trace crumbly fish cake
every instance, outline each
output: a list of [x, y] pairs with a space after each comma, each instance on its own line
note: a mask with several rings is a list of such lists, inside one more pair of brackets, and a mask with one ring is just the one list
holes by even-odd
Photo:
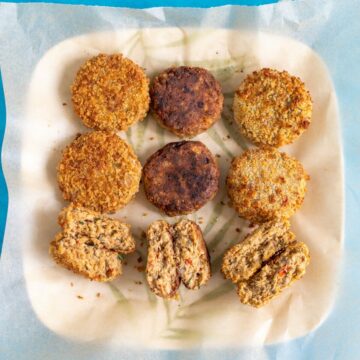
[[185, 219], [180, 221], [173, 226], [175, 254], [179, 273], [183, 284], [190, 289], [197, 289], [206, 284], [211, 277], [211, 273], [209, 255], [201, 230], [195, 222]]
[[57, 173], [57, 178], [59, 186], [65, 200], [72, 201], [75, 205], [85, 207], [98, 212], [114, 212], [123, 207], [134, 197], [138, 190], [141, 177], [141, 165], [131, 146], [121, 139], [115, 134], [111, 132], [94, 131], [79, 136], [69, 145], [63, 150], [62, 157], [58, 166]]
[[149, 94], [149, 81], [142, 68], [129, 59], [119, 54], [110, 54], [112, 55], [99, 54], [85, 62], [78, 71], [71, 89], [72, 93], [72, 100], [75, 113], [79, 116], [87, 127], [98, 130], [105, 130], [110, 131], [125, 130], [133, 124], [145, 118], [149, 108], [150, 99]]
[[219, 183], [220, 173], [215, 158], [204, 144], [198, 141], [181, 141], [168, 144], [155, 153], [147, 160], [143, 170], [143, 177], [145, 193], [147, 198], [150, 202], [169, 216], [183, 215], [191, 213], [197, 210], [203, 206], [215, 196], [219, 188]]
[[49, 252], [58, 264], [74, 272], [82, 275], [92, 280], [104, 282], [113, 280], [122, 273], [122, 262], [119, 254], [125, 254], [135, 251], [135, 242], [130, 231], [130, 225], [89, 210], [85, 208], [77, 207], [72, 204], [60, 213], [59, 218], [59, 223], [63, 230], [56, 235], [55, 239], [51, 242]]
[[257, 272], [269, 259], [282, 250], [288, 245], [295, 240], [295, 236], [290, 230], [290, 224], [288, 220], [281, 221], [274, 220], [263, 224], [247, 236], [244, 240], [227, 250], [223, 258], [222, 267], [222, 271], [225, 277], [235, 283], [240, 281], [247, 280]]
[[224, 99], [222, 94], [220, 85], [210, 72], [205, 69], [197, 67], [181, 66], [167, 69], [158, 75], [154, 80], [150, 88], [151, 102], [151, 106], [157, 120], [164, 127], [180, 137], [192, 137], [206, 130], [214, 124], [220, 117]]
[[172, 229], [170, 225], [166, 222], [159, 219], [151, 224], [148, 229], [146, 235], [148, 242], [148, 253], [146, 269], [146, 276], [150, 289], [157, 295], [166, 299], [176, 299], [178, 295], [177, 291], [180, 284], [180, 279], [175, 257], [175, 251], [173, 246]]
[[241, 133], [257, 145], [277, 147], [291, 143], [301, 135], [309, 126], [311, 122], [312, 110], [312, 100], [309, 92], [302, 81], [298, 77], [292, 76], [286, 71], [281, 72], [273, 69], [264, 68], [247, 76], [235, 93], [233, 105], [234, 114], [234, 118], [239, 127]]
[[277, 218], [289, 218], [300, 208], [304, 200], [307, 188], [307, 182], [310, 178], [299, 161], [293, 157], [273, 149], [253, 149], [246, 151], [232, 161], [226, 181], [228, 194], [234, 209], [238, 212], [240, 216], [254, 223], [260, 223]]
[[237, 292], [241, 303], [250, 305], [254, 307], [260, 307], [265, 305], [272, 299], [281, 293], [285, 289], [289, 287], [293, 282], [302, 278], [310, 261], [309, 251], [307, 246], [301, 242], [293, 242], [282, 252], [275, 256], [254, 275], [250, 279], [239, 282]]

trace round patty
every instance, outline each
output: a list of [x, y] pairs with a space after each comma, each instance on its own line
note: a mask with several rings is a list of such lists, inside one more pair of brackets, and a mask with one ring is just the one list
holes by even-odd
[[240, 156], [233, 159], [227, 178], [227, 184], [228, 194], [235, 209], [241, 216], [255, 223], [259, 223], [281, 217], [288, 218], [294, 214], [296, 210], [300, 208], [303, 202], [306, 191], [308, 176], [300, 162], [284, 153], [281, 153], [274, 149], [257, 149], [246, 151]]
[[208, 129], [214, 122], [220, 118], [223, 105], [223, 98], [220, 85], [208, 71], [202, 68], [181, 66], [167, 69], [156, 77], [151, 87], [150, 93], [151, 99], [151, 105], [157, 119], [160, 124], [180, 137], [192, 137]]
[[62, 158], [58, 166], [58, 172], [57, 176], [60, 189], [62, 191], [64, 199], [71, 201], [78, 205], [100, 212], [113, 212], [125, 206], [134, 196], [138, 189], [141, 176], [141, 165], [130, 145], [129, 145], [113, 133], [99, 131], [95, 131], [86, 134], [80, 135], [63, 151]]
[[119, 54], [107, 55], [101, 54], [90, 59], [83, 64], [77, 74], [72, 87], [72, 100], [75, 112], [82, 120], [87, 127], [99, 130], [125, 130], [131, 125], [145, 117], [149, 108], [149, 81], [144, 72], [137, 64]]
[[291, 143], [309, 127], [311, 121], [312, 111], [312, 102], [311, 97], [304, 84], [298, 77], [292, 76], [286, 71], [279, 72], [279, 71], [265, 68], [259, 71], [256, 71], [246, 77], [235, 94], [233, 106], [235, 120], [239, 127], [242, 134], [258, 145], [266, 145], [276, 147]]
[[213, 156], [206, 146], [202, 143], [197, 141], [181, 141], [167, 144], [151, 156], [147, 161], [144, 167], [143, 173], [143, 177], [146, 196], [150, 202], [170, 216], [192, 213], [200, 208], [215, 196], [219, 187], [219, 169]]

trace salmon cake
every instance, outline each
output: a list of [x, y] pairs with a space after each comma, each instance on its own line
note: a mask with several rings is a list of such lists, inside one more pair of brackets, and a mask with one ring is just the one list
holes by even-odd
[[220, 173], [215, 158], [204, 144], [198, 141], [181, 141], [168, 144], [155, 153], [149, 158], [144, 166], [143, 173], [143, 178], [145, 193], [147, 198], [150, 202], [169, 216], [174, 216], [188, 214], [194, 212], [203, 206], [215, 196], [219, 188], [219, 183]]
[[222, 94], [220, 85], [210, 72], [205, 69], [197, 67], [181, 66], [170, 68], [159, 74], [154, 80], [150, 89], [151, 103], [151, 107], [159, 124], [180, 137], [192, 137], [207, 130], [220, 118], [224, 99]]
[[238, 125], [241, 133], [258, 146], [264, 146], [279, 147], [291, 143], [299, 137], [309, 126], [311, 122], [312, 112], [312, 100], [309, 92], [306, 88], [304, 83], [297, 77], [291, 75], [285, 71], [279, 71], [272, 69], [264, 68], [247, 76], [235, 93], [233, 105], [234, 117], [235, 121]]
[[207, 283], [211, 276], [210, 259], [208, 251], [201, 230], [197, 224], [187, 219], [183, 219], [172, 226], [165, 221], [159, 220], [152, 223], [149, 227], [146, 234], [148, 243], [148, 256], [146, 270], [147, 281], [151, 290], [157, 295], [166, 299], [178, 299], [178, 290], [181, 281], [188, 289], [194, 290], [198, 289]]
[[91, 280], [104, 282], [112, 280], [122, 274], [122, 254], [126, 254], [135, 251], [135, 242], [130, 230], [130, 225], [108, 217], [82, 207], [77, 207], [72, 204], [60, 213], [59, 218], [59, 223], [62, 228], [62, 232], [58, 233], [53, 241], [51, 242], [49, 252], [58, 264], [74, 272], [82, 275]]
[[223, 258], [222, 271], [225, 277], [237, 285], [237, 290], [240, 301], [244, 304], [248, 304], [255, 307], [260, 307], [265, 305], [272, 299], [278, 295], [286, 288], [290, 286], [295, 280], [299, 280], [305, 273], [306, 267], [309, 265], [310, 259], [308, 247], [302, 242], [296, 241], [295, 236], [290, 230], [290, 224], [288, 220], [281, 219], [274, 221], [270, 221], [261, 225], [255, 230], [247, 236], [244, 240], [230, 248], [225, 254]]
[[80, 117], [85, 126], [97, 130], [105, 130], [110, 131], [125, 130], [130, 126], [138, 121], [143, 120], [148, 112], [150, 100], [149, 93], [149, 81], [143, 69], [129, 59], [119, 54], [112, 54], [110, 55], [100, 54], [84, 62], [76, 76], [71, 89], [72, 93], [72, 101], [75, 113]]
[[310, 178], [299, 161], [293, 157], [273, 149], [260, 148], [246, 151], [241, 155], [233, 159], [229, 171], [227, 178], [227, 189], [229, 197], [233, 206], [240, 216], [254, 223], [260, 223], [277, 218], [289, 218], [300, 208], [304, 200], [307, 188], [307, 182]]
[[141, 175], [141, 165], [131, 146], [121, 139], [116, 134], [109, 132], [96, 131], [77, 136], [75, 140], [68, 146], [64, 149], [57, 171], [57, 176], [59, 187], [63, 195], [64, 199], [72, 202], [76, 205], [85, 207], [98, 212], [113, 212], [125, 206], [134, 196], [138, 192]]

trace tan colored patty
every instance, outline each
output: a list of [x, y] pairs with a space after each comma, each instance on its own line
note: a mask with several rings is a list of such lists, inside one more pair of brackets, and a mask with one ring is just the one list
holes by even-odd
[[157, 295], [166, 299], [176, 299], [178, 295], [177, 291], [180, 284], [180, 279], [175, 257], [175, 253], [173, 245], [172, 230], [171, 226], [167, 222], [160, 220], [151, 223], [148, 229], [146, 235], [148, 242], [148, 254], [146, 270], [146, 276], [150, 289]]
[[113, 212], [125, 206], [134, 196], [138, 189], [141, 176], [141, 165], [131, 146], [114, 134], [115, 133], [107, 132], [95, 131], [90, 133], [84, 134], [79, 136], [63, 151], [62, 158], [58, 166], [58, 172], [57, 176], [59, 186], [65, 200], [71, 201], [78, 205], [100, 212]]
[[129, 253], [135, 251], [135, 242], [131, 234], [129, 225], [87, 209], [75, 206], [72, 204], [60, 213], [59, 219], [59, 223], [63, 229], [50, 244], [50, 253], [58, 264], [74, 272], [82, 275], [92, 280], [101, 281], [111, 281], [122, 273], [122, 267], [121, 254]]
[[222, 271], [225, 277], [235, 283], [240, 281], [247, 280], [257, 272], [263, 265], [266, 262], [277, 253], [282, 250], [288, 245], [295, 240], [295, 236], [290, 230], [290, 224], [288, 220], [282, 221], [274, 220], [261, 225], [254, 231], [247, 236], [243, 241], [227, 250], [223, 258]]
[[174, 234], [174, 243], [176, 260], [179, 273], [182, 281], [185, 286], [190, 289], [197, 289], [206, 284], [211, 277], [210, 260], [208, 251], [200, 227], [195, 222], [185, 219], [183, 219], [173, 226]]
[[233, 106], [235, 120], [239, 127], [242, 134], [258, 145], [266, 145], [276, 147], [291, 143], [305, 131], [310, 125], [312, 113], [312, 100], [310, 94], [301, 80], [285, 71], [280, 72], [273, 69], [264, 68], [247, 76], [238, 89], [235, 94]]
[[171, 131], [181, 137], [192, 137], [206, 130], [214, 124], [220, 117], [223, 105], [223, 97], [220, 84], [215, 79], [205, 68], [182, 66], [167, 69], [156, 77], [150, 89], [151, 101], [152, 108], [160, 125]]
[[282, 252], [274, 257], [267, 263], [253, 276], [249, 280], [238, 282], [238, 290], [237, 290], [241, 303], [250, 305], [255, 307], [259, 307], [263, 306], [276, 296], [280, 294], [283, 290], [287, 288], [295, 281], [300, 279], [304, 276], [306, 268], [310, 261], [309, 251], [307, 246], [301, 242], [293, 242]]
[[131, 125], [140, 120], [144, 119], [148, 111], [150, 99], [149, 96], [149, 81], [142, 68], [129, 59], [125, 58], [120, 54], [115, 54], [109, 55], [101, 54], [86, 61], [81, 67], [77, 74], [72, 87], [72, 100], [75, 112], [82, 120], [86, 126], [97, 130], [125, 130]]
[[196, 141], [182, 141], [170, 143], [165, 146], [152, 155], [147, 161], [143, 170], [143, 177], [146, 196], [150, 202], [170, 216], [192, 213], [203, 206], [216, 195], [219, 187], [219, 181], [220, 173], [214, 157], [208, 149], [203, 143]]
[[309, 177], [300, 162], [294, 158], [284, 153], [279, 152], [274, 149], [257, 149], [246, 151], [240, 156], [233, 159], [227, 178], [227, 184], [228, 194], [231, 200], [233, 206], [239, 215], [255, 223], [264, 222], [276, 218], [288, 218], [294, 214], [302, 205], [305, 195]]

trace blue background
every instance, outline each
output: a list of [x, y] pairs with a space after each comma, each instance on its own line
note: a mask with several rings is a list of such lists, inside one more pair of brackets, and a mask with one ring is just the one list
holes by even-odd
[[[214, 350], [206, 357], [213, 359], [259, 359], [332, 359], [360, 359], [360, 281], [359, 276], [360, 248], [359, 244], [360, 238], [359, 224], [360, 214], [360, 159], [360, 121], [359, 117], [360, 109], [360, 85], [346, 86], [351, 80], [337, 73], [333, 73], [336, 87], [343, 90], [341, 94], [342, 131], [345, 159], [346, 218], [345, 255], [346, 265], [343, 270], [338, 300], [333, 311], [327, 320], [315, 331], [306, 336], [290, 342], [265, 347], [259, 352], [246, 349], [230, 356], [226, 356], [227, 352], [223, 350]], [[39, 328], [38, 322], [34, 315], [33, 324], [28, 323], [22, 309], [19, 309], [18, 316], [14, 325], [18, 327], [18, 339], [11, 339], [11, 344], [4, 342], [0, 333], [0, 359], [35, 359], [33, 350], [28, 347], [29, 331], [33, 331], [31, 337], [36, 340], [37, 354], [42, 354], [44, 359], [69, 359], [68, 354], [72, 351], [77, 353], [76, 359], [103, 359], [94, 344], [89, 343], [83, 348], [79, 348], [79, 344], [57, 336], [43, 327]], [[94, 0], [76, 1], [68, 1], [64, 0], [57, 3], [65, 3], [133, 7], [137, 8], [159, 6], [188, 6], [205, 7], [230, 4], [245, 5], [257, 5], [270, 3], [275, 1], [241, 0], [236, 1], [200, 0], [150, 0], [98, 1]], [[357, 19], [358, 24], [356, 34], [343, 34], [345, 41], [352, 41], [351, 54], [347, 53], [342, 64], [358, 73], [360, 69], [360, 12], [351, 15], [352, 20]], [[128, 358], [141, 359], [166, 359], [203, 358], [199, 353], [157, 352], [149, 352], [145, 354], [130, 353]], [[0, 240], [2, 240], [8, 199], [6, 187], [1, 172], [0, 181]], [[2, 87], [0, 85], [0, 145], [5, 127], [5, 108]], [[358, 109], [357, 114], [350, 114], [346, 109]], [[6, 351], [7, 357], [2, 357], [2, 349]], [[321, 52], [326, 55], [327, 49], [322, 47]], [[330, 49], [332, 44], [325, 44]], [[342, 36], [337, 33], [332, 36]], [[47, 347], [50, 342], [52, 348]]]

